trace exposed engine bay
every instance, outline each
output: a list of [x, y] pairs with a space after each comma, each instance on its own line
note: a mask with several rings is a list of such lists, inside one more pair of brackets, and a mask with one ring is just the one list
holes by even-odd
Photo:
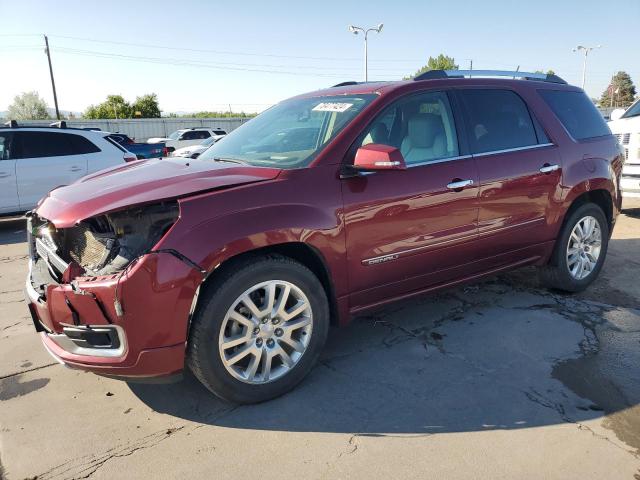
[[177, 202], [162, 202], [164, 203], [134, 207], [98, 216], [81, 221], [73, 228], [57, 229], [47, 221], [33, 216], [31, 220], [31, 243], [33, 259], [45, 258], [51, 269], [57, 270], [57, 276], [62, 275], [67, 268], [75, 268], [78, 275], [89, 276], [98, 276], [114, 274], [121, 271], [134, 260], [151, 249], [177, 220], [179, 213]]

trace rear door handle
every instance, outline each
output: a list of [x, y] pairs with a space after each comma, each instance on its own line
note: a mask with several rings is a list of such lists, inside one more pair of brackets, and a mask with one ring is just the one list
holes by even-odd
[[11, 174], [6, 172], [0, 172], [0, 178], [7, 178], [11, 176]]
[[458, 190], [463, 189], [474, 184], [474, 181], [470, 179], [466, 179], [468, 180], [455, 180], [448, 184], [447, 183], [447, 188], [451, 190]]
[[73, 172], [78, 172], [82, 170], [82, 168], [77, 166], [74, 166], [70, 168], [70, 171]]
[[538, 170], [542, 173], [546, 173], [545, 174], [553, 172], [559, 169], [560, 168], [558, 164], [551, 165], [547, 164], [545, 164]]

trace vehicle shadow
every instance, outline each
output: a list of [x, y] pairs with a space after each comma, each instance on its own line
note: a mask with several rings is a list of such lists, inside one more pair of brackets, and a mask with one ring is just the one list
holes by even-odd
[[[247, 406], [232, 406], [219, 400], [188, 373], [181, 382], [169, 385], [129, 384], [131, 391], [152, 409], [195, 422], [233, 428], [305, 432], [339, 432], [363, 435], [424, 434], [451, 432], [527, 428], [567, 422], [580, 422], [623, 410], [640, 403], [640, 388], [628, 392], [624, 384], [631, 375], [598, 363], [600, 348], [607, 348], [606, 362], [619, 362], [622, 355], [632, 355], [627, 360], [636, 366], [640, 360], [635, 352], [636, 337], [605, 347], [602, 332], [621, 331], [615, 320], [616, 308], [538, 288], [533, 269], [524, 269], [476, 284], [390, 306], [371, 315], [357, 317], [348, 327], [331, 332], [325, 352], [318, 365], [301, 385], [285, 396], [262, 404]], [[640, 418], [630, 421], [633, 441], [640, 449]], [[630, 320], [640, 332], [640, 311]], [[605, 380], [601, 372], [610, 372]]]
[[27, 237], [26, 232], [26, 220], [23, 218], [18, 218], [13, 217], [5, 219], [0, 218], [0, 245], [16, 244], [19, 243], [26, 242]]

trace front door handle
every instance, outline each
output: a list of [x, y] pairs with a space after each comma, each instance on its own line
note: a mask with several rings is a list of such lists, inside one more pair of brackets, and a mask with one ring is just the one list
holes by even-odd
[[551, 165], [549, 164], [545, 164], [538, 170], [542, 173], [546, 173], [545, 174], [553, 172], [559, 169], [560, 168], [558, 164]]
[[460, 190], [465, 188], [474, 184], [474, 181], [470, 179], [466, 179], [468, 180], [455, 180], [448, 184], [447, 183], [447, 188], [451, 190]]

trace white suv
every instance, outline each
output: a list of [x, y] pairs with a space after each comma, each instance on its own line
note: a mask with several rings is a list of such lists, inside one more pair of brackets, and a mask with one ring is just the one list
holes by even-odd
[[147, 139], [147, 143], [153, 143], [164, 142], [168, 151], [173, 151], [180, 148], [193, 145], [199, 145], [205, 140], [213, 136], [223, 136], [227, 134], [225, 130], [214, 128], [206, 128], [194, 128], [177, 130], [167, 137], [156, 137]]
[[56, 127], [20, 127], [13, 121], [0, 128], [0, 215], [4, 215], [23, 212], [33, 208], [41, 198], [51, 190], [62, 185], [67, 185], [88, 174], [129, 161], [136, 160], [136, 156], [121, 146], [107, 138], [108, 132], [92, 131], [82, 129], [66, 128], [65, 122], [59, 122]]
[[620, 187], [622, 192], [623, 198], [640, 197], [640, 100], [638, 100], [625, 111], [623, 112], [619, 110], [612, 112], [612, 120], [609, 124], [610, 129], [624, 149], [625, 153], [625, 163], [622, 172]]

